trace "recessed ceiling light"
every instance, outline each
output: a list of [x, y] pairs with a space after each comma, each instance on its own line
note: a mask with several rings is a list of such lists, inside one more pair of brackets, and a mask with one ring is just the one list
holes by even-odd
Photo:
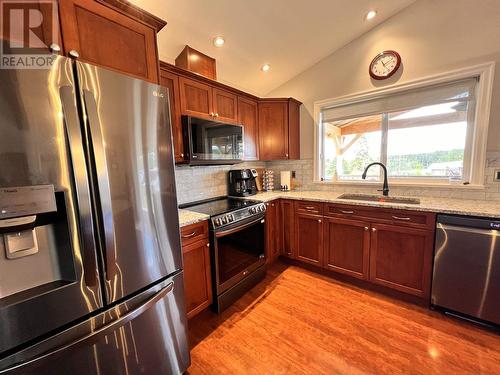
[[266, 72], [268, 72], [271, 68], [272, 67], [268, 64], [264, 64], [263, 66], [262, 64], [261, 71]]
[[370, 20], [374, 18], [377, 14], [377, 11], [373, 10], [371, 10], [366, 14], [365, 18], [366, 20]]
[[225, 40], [223, 36], [216, 36], [213, 40], [213, 42], [214, 46], [219, 47], [223, 46], [225, 44]]

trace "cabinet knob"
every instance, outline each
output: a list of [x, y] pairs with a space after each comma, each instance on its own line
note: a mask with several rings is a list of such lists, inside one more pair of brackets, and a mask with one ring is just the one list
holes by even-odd
[[210, 247], [210, 244], [208, 243], [207, 242], [206, 247]]
[[276, 206], [274, 205], [276, 204], [271, 204], [272, 207]]
[[181, 153], [180, 155], [183, 159], [184, 157], [184, 153]]
[[320, 219], [318, 219], [318, 223], [321, 223], [323, 221]]
[[376, 232], [378, 230], [376, 228], [372, 228], [372, 232]]
[[289, 155], [287, 152], [285, 155], [288, 159]]
[[69, 53], [70, 57], [75, 58], [75, 59], [79, 57], [79, 55], [78, 51], [74, 50], [73, 50], [69, 51]]
[[364, 229], [366, 231], [370, 230], [369, 229], [369, 227], [365, 226]]
[[214, 117], [215, 115], [213, 111], [212, 113], [211, 111], [210, 116]]
[[219, 114], [217, 113], [215, 113], [215, 117], [219, 117]]
[[55, 54], [59, 53], [61, 51], [61, 47], [57, 44], [56, 43], [52, 43], [49, 48], [50, 48], [50, 51]]

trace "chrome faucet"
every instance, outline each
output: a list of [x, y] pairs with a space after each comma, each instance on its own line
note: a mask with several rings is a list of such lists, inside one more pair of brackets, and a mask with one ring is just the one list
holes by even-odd
[[389, 190], [387, 174], [387, 170], [386, 166], [382, 163], [378, 162], [374, 162], [374, 163], [369, 164], [365, 169], [362, 175], [362, 179], [366, 179], [367, 172], [370, 167], [374, 165], [378, 165], [381, 166], [384, 172], [384, 177], [383, 186], [382, 190], [376, 190], [378, 191], [382, 191], [384, 196], [388, 196], [389, 194]]

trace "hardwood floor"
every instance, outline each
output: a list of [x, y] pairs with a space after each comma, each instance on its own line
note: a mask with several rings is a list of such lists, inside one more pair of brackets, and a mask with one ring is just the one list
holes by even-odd
[[201, 374], [500, 374], [500, 335], [427, 309], [354, 287], [296, 267], [279, 263], [268, 271], [266, 279], [219, 316], [207, 310], [190, 321], [190, 334], [192, 364], [188, 371], [190, 375]]

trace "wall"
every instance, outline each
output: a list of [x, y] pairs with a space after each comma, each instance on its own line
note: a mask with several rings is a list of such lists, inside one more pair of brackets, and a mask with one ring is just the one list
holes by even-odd
[[265, 162], [247, 162], [230, 166], [226, 165], [222, 166], [197, 166], [193, 167], [185, 166], [176, 166], [175, 172], [176, 176], [176, 184], [178, 203], [181, 204], [227, 195], [227, 172], [232, 169], [259, 168], [265, 168]]
[[[488, 163], [486, 174], [488, 185], [485, 191], [460, 192], [452, 193], [458, 196], [468, 198], [500, 198], [499, 183], [492, 183], [493, 168], [497, 167], [500, 148], [500, 80], [500, 0], [418, 0], [413, 4], [364, 35], [350, 43], [275, 90], [269, 93], [268, 97], [293, 96], [304, 103], [301, 109], [301, 158], [308, 161], [312, 169], [313, 147], [313, 105], [315, 101], [347, 95], [397, 83], [402, 83], [428, 76], [485, 62], [493, 61], [497, 62], [494, 82], [488, 139]], [[401, 54], [403, 61], [402, 71], [390, 79], [382, 83], [371, 80], [368, 73], [368, 67], [371, 60], [378, 52], [392, 48]], [[412, 191], [416, 194], [427, 195], [449, 196], [450, 189], [399, 189], [404, 192]], [[316, 189], [331, 189], [332, 185], [324, 186], [307, 181], [303, 183]], [[278, 169], [282, 168], [282, 163], [271, 163], [269, 167]], [[333, 190], [344, 189], [337, 186]]]

